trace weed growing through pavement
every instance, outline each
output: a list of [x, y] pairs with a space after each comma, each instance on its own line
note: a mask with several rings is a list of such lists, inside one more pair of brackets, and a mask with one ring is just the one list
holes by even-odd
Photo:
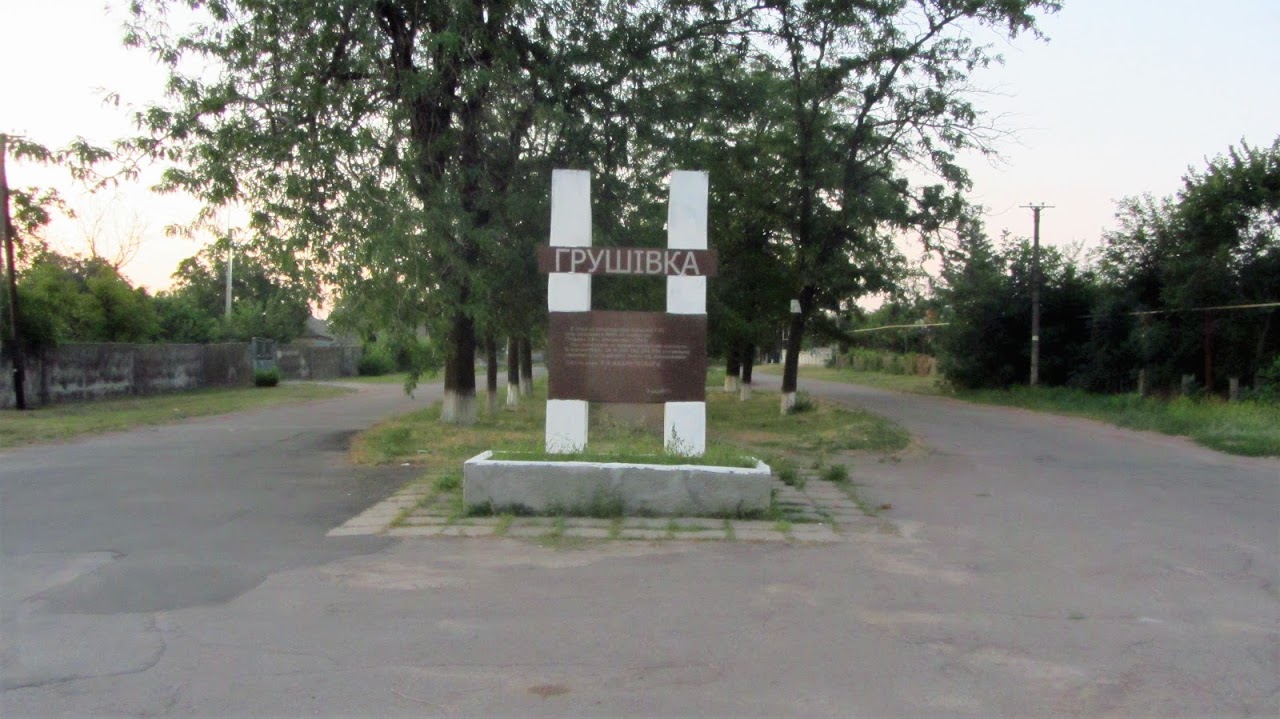
[[843, 484], [849, 482], [849, 472], [847, 467], [842, 464], [834, 464], [827, 467], [822, 474], [822, 479], [835, 484]]

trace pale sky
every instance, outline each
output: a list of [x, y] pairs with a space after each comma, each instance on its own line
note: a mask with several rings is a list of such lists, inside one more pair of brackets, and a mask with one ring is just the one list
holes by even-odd
[[[1065, 0], [1064, 10], [1041, 21], [1048, 43], [1025, 38], [1001, 48], [1007, 64], [976, 77], [976, 85], [998, 92], [978, 100], [1014, 137], [998, 146], [1004, 159], [993, 165], [978, 157], [968, 161], [975, 183], [972, 200], [989, 208], [987, 230], [995, 237], [1003, 230], [1030, 236], [1031, 212], [1019, 206], [1034, 202], [1054, 205], [1042, 215], [1042, 241], [1049, 245], [1096, 244], [1104, 230], [1113, 226], [1114, 201], [1141, 193], [1173, 194], [1185, 172], [1243, 139], [1254, 145], [1269, 144], [1280, 132], [1280, 90], [1275, 77], [1280, 64], [1280, 0]], [[141, 104], [160, 96], [165, 74], [142, 52], [126, 50], [120, 42], [125, 3], [118, 0], [0, 0], [0, 130], [24, 134], [53, 148], [79, 135], [104, 144], [131, 131], [128, 103]], [[85, 226], [99, 221], [110, 245], [133, 230], [142, 232], [142, 250], [124, 269], [130, 280], [155, 290], [166, 288], [178, 261], [195, 253], [209, 238], [191, 240], [164, 236], [165, 226], [189, 220], [197, 209], [190, 200], [151, 194], [146, 188], [154, 178], [91, 198], [82, 197], [60, 173], [9, 163], [10, 185], [59, 184], [82, 218], [59, 221], [46, 232], [51, 243], [66, 250], [84, 251]], [[104, 88], [121, 94], [121, 108], [103, 105]]]

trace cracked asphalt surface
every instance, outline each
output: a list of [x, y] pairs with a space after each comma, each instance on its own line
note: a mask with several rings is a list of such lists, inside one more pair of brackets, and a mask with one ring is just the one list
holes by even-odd
[[895, 418], [921, 440], [897, 461], [870, 456], [848, 459], [866, 502], [894, 508], [859, 525], [851, 542], [815, 546], [737, 542], [604, 542], [557, 550], [518, 540], [323, 536], [408, 480], [404, 469], [360, 470], [345, 464], [345, 447], [352, 432], [435, 399], [435, 387], [405, 399], [397, 387], [366, 385], [358, 395], [0, 453], [0, 598], [5, 717], [44, 716], [1260, 716], [1280, 715], [1280, 461], [1228, 457], [1179, 440], [1079, 420], [804, 380], [809, 391]]

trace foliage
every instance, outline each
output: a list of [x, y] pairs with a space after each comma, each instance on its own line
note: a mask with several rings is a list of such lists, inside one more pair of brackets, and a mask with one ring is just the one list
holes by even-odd
[[1280, 137], [1268, 147], [1232, 146], [1225, 156], [1212, 159], [1204, 171], [1189, 170], [1176, 197], [1159, 200], [1148, 196], [1123, 200], [1116, 211], [1120, 229], [1105, 235], [1097, 260], [1101, 295], [1093, 312], [1100, 327], [1086, 387], [1113, 390], [1133, 387], [1131, 375], [1140, 367], [1147, 369], [1152, 386], [1175, 388], [1183, 374], [1196, 374], [1202, 385], [1222, 388], [1226, 377], [1252, 378], [1280, 353], [1280, 332], [1276, 331], [1280, 308], [1268, 307], [1220, 310], [1204, 309], [1280, 302]]
[[912, 353], [899, 353], [876, 351], [852, 347], [840, 360], [839, 364], [859, 372], [873, 372], [897, 375], [910, 375], [927, 374], [921, 370], [928, 367], [929, 356]]
[[[956, 162], [956, 153], [965, 150], [989, 151], [992, 132], [968, 94], [969, 74], [995, 60], [989, 47], [970, 38], [979, 29], [1012, 36], [1035, 31], [1034, 11], [1055, 12], [1056, 2], [924, 2], [915, 3], [863, 4], [779, 2], [759, 20], [759, 28], [770, 44], [757, 58], [778, 80], [781, 111], [777, 119], [786, 141], [776, 159], [792, 179], [781, 207], [791, 252], [790, 264], [801, 311], [791, 317], [783, 391], [795, 390], [796, 363], [808, 322], [826, 310], [840, 310], [847, 300], [887, 289], [904, 270], [892, 243], [901, 232], [915, 231], [932, 247], [944, 229], [965, 221], [965, 204], [959, 193], [968, 187], [968, 175]], [[907, 165], [921, 166], [941, 180], [935, 185], [914, 188], [903, 172]]]
[[20, 272], [18, 279], [19, 304], [22, 310], [20, 332], [28, 350], [37, 351], [66, 342], [151, 342], [160, 333], [160, 323], [152, 300], [143, 289], [135, 288], [108, 263], [98, 258], [87, 259], [65, 256], [41, 246], [27, 267]]
[[395, 360], [390, 351], [384, 344], [370, 343], [365, 345], [358, 364], [358, 374], [362, 376], [377, 376], [389, 374], [396, 370]]
[[[145, 133], [135, 144], [173, 163], [163, 187], [189, 191], [207, 203], [203, 218], [230, 201], [251, 205], [253, 241], [288, 273], [323, 282], [366, 301], [390, 333], [409, 337], [425, 326], [444, 356], [446, 394], [460, 397], [474, 394], [474, 352], [478, 335], [500, 332], [509, 310], [526, 319], [537, 278], [529, 276], [531, 249], [542, 237], [526, 230], [537, 225], [527, 193], [546, 193], [549, 166], [593, 166], [582, 131], [597, 117], [623, 118], [607, 106], [632, 71], [680, 42], [693, 23], [713, 20], [720, 13], [712, 4], [660, 3], [650, 6], [580, 0], [551, 4], [530, 1], [466, 3], [389, 0], [353, 5], [332, 0], [238, 0], [200, 5], [185, 33], [168, 33], [165, 11], [177, 2], [138, 0], [128, 41], [150, 51], [171, 69], [170, 102], [139, 113]], [[445, 421], [470, 421], [453, 413], [462, 404], [446, 406]]]
[[[933, 235], [963, 207], [954, 192], [965, 183], [953, 153], [986, 144], [987, 129], [966, 97], [968, 75], [995, 57], [968, 34], [982, 28], [1007, 36], [1034, 30], [1033, 12], [1057, 10], [1053, 0], [927, 0], [914, 4], [607, 2], [588, 0], [457, 3], [389, 0], [353, 5], [332, 0], [229, 0], [193, 5], [193, 23], [175, 35], [165, 21], [166, 0], [137, 0], [128, 41], [149, 50], [171, 70], [169, 102], [139, 113], [144, 133], [134, 145], [174, 163], [162, 186], [192, 192], [206, 203], [203, 219], [231, 201], [251, 206], [254, 243], [288, 274], [335, 287], [365, 307], [377, 332], [408, 338], [425, 328], [444, 364], [447, 395], [474, 394], [474, 352], [478, 337], [528, 336], [541, 317], [540, 280], [532, 270], [532, 247], [546, 235], [546, 191], [552, 166], [597, 169], [593, 198], [599, 244], [656, 244], [661, 231], [660, 180], [674, 167], [709, 167], [748, 206], [731, 218], [726, 254], [748, 259], [736, 271], [754, 273], [750, 248], [766, 248], [784, 270], [759, 284], [757, 296], [718, 297], [730, 344], [778, 337], [763, 324], [781, 318], [781, 297], [800, 296], [806, 317], [888, 284], [897, 268], [891, 240], [902, 227]], [[601, 280], [598, 305], [661, 303], [659, 285]], [[935, 188], [912, 189], [903, 171], [915, 162], [943, 177]], [[800, 343], [803, 321], [790, 335]], [[732, 157], [722, 151], [742, 141]]]
[[232, 312], [229, 318], [225, 313], [225, 251], [211, 244], [195, 256], [183, 260], [173, 275], [174, 284], [171, 290], [160, 295], [165, 339], [176, 342], [247, 341], [255, 337], [270, 338], [285, 344], [301, 335], [310, 316], [309, 291], [305, 285], [274, 268], [261, 258], [249, 253], [238, 253], [232, 265]]
[[816, 405], [810, 394], [804, 391], [798, 391], [793, 404], [788, 409], [788, 414], [798, 414], [811, 412], [816, 409]]
[[[947, 285], [940, 295], [948, 305], [942, 318], [951, 323], [938, 331], [939, 368], [950, 382], [961, 388], [1007, 387], [1024, 382], [1029, 375], [1030, 359], [1032, 245], [1026, 240], [1007, 237], [999, 248], [995, 247], [979, 232], [964, 238], [962, 261], [947, 268], [943, 273]], [[1040, 247], [1041, 306], [1040, 381], [1048, 385], [1065, 385], [1084, 361], [1090, 335], [1087, 319], [1094, 295], [1089, 276], [1081, 271], [1074, 258], [1053, 247]]]
[[837, 484], [844, 484], [849, 482], [850, 477], [848, 468], [843, 464], [834, 464], [827, 467], [822, 473], [823, 480]]
[[273, 368], [256, 370], [254, 374], [254, 384], [258, 387], [275, 387], [279, 384], [281, 377], [280, 372], [278, 368], [272, 367]]
[[1270, 365], [1260, 370], [1257, 375], [1256, 390], [1257, 399], [1266, 402], [1280, 403], [1280, 354], [1273, 359]]

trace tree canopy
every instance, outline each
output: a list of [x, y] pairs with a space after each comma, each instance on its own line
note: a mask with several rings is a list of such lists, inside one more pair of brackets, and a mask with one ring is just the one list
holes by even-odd
[[[256, 245], [284, 272], [358, 296], [403, 335], [425, 326], [445, 357], [446, 421], [467, 421], [473, 416], [474, 354], [478, 335], [531, 333], [540, 279], [531, 273], [532, 247], [542, 240], [551, 167], [584, 167], [598, 170], [593, 194], [600, 245], [660, 234], [660, 181], [677, 167], [732, 168], [739, 141], [762, 176], [750, 181], [725, 176], [725, 202], [761, 204], [731, 209], [745, 237], [728, 242], [725, 254], [745, 258], [761, 252], [781, 265], [768, 285], [801, 300], [803, 311], [789, 333], [797, 348], [808, 317], [889, 283], [893, 270], [892, 237], [908, 228], [929, 236], [958, 215], [965, 178], [954, 153], [987, 146], [990, 132], [967, 92], [970, 73], [997, 58], [977, 33], [998, 37], [1035, 31], [1035, 13], [1057, 10], [1054, 0], [709, 3], [675, 0], [645, 2], [494, 0], [208, 0], [171, 25], [167, 12], [181, 3], [137, 0], [127, 42], [147, 49], [170, 68], [169, 100], [138, 115], [145, 133], [134, 145], [172, 163], [162, 187], [191, 192], [206, 202], [206, 216], [230, 201], [250, 206]], [[905, 178], [911, 164], [938, 176], [934, 187], [917, 188]], [[724, 316], [754, 316], [749, 302]]]

